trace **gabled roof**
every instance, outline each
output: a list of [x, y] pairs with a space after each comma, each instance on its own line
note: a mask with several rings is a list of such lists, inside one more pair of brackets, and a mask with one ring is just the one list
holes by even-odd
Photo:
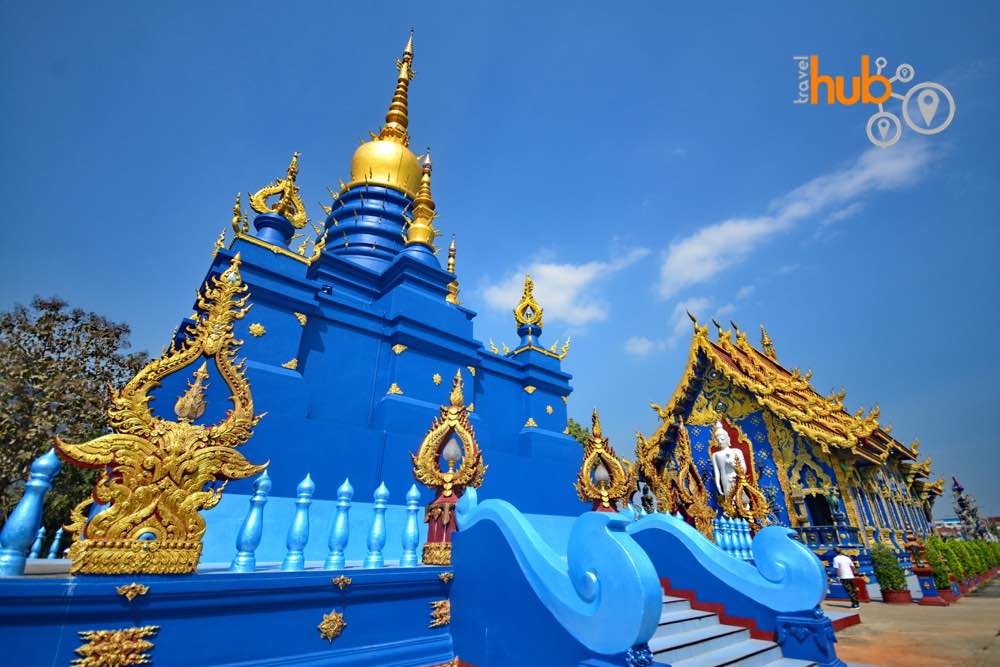
[[874, 463], [883, 463], [893, 452], [903, 460], [916, 458], [919, 445], [905, 446], [890, 435], [891, 428], [881, 426], [878, 420], [880, 412], [877, 406], [867, 413], [862, 408], [852, 415], [844, 409], [845, 390], [824, 397], [811, 386], [811, 370], [803, 375], [799, 369], [789, 370], [779, 363], [770, 338], [762, 326], [762, 351], [749, 344], [745, 333], [734, 326], [735, 338], [732, 330], [724, 330], [717, 324], [720, 333], [714, 342], [709, 337], [708, 328], [694, 321], [694, 331], [687, 366], [680, 382], [669, 403], [656, 411], [664, 421], [672, 421], [675, 415], [682, 416], [689, 412], [700, 387], [699, 378], [709, 364], [724, 375], [728, 380], [752, 394], [759, 404], [787, 421], [795, 431], [819, 445], [824, 451], [847, 450]]

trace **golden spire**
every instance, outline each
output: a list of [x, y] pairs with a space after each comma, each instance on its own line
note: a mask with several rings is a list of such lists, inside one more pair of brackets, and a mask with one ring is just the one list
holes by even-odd
[[413, 31], [411, 30], [407, 43], [404, 49], [402, 60], [396, 60], [396, 66], [399, 72], [394, 93], [386, 117], [386, 121], [379, 135], [379, 139], [386, 139], [399, 142], [405, 146], [408, 145], [408, 87], [415, 74], [412, 69], [413, 53]]
[[204, 390], [207, 386], [203, 383], [210, 377], [207, 371], [207, 360], [193, 373], [194, 382], [188, 381], [188, 388], [184, 394], [177, 399], [175, 406], [175, 413], [181, 421], [192, 422], [200, 417], [205, 411]]
[[763, 324], [760, 325], [761, 333], [761, 342], [765, 355], [771, 359], [776, 361], [776, 353], [773, 346], [773, 341], [769, 336]]
[[592, 418], [592, 433], [594, 437], [599, 439], [603, 437], [601, 425], [599, 415], [596, 406], [593, 411]]
[[413, 37], [412, 30], [401, 59], [396, 61], [398, 72], [395, 90], [386, 117], [385, 123], [378, 135], [372, 135], [372, 140], [363, 143], [355, 152], [351, 164], [351, 182], [342, 188], [365, 184], [385, 186], [399, 190], [408, 196], [413, 197], [420, 185], [421, 167], [419, 160], [409, 149], [408, 120], [408, 86], [414, 75], [412, 68], [413, 56]]
[[431, 158], [429, 150], [424, 157], [420, 187], [416, 196], [413, 201], [413, 217], [409, 224], [407, 231], [406, 245], [422, 244], [434, 251], [433, 242], [437, 235], [437, 231], [433, 227], [436, 206], [432, 198], [430, 189], [431, 175]]
[[543, 326], [543, 310], [536, 301], [533, 294], [533, 281], [529, 274], [525, 274], [525, 278], [524, 287], [521, 299], [514, 311], [515, 318], [518, 325], [534, 325], [540, 328]]
[[[446, 301], [457, 305], [461, 303], [458, 298], [459, 292], [459, 283], [457, 278], [447, 285], [449, 294], [446, 297]], [[456, 241], [453, 234], [449, 247], [447, 267], [448, 272], [455, 276]]]

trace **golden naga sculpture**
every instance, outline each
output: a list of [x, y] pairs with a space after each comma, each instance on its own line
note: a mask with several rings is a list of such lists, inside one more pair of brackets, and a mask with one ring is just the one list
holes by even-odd
[[728, 493], [721, 500], [720, 504], [725, 515], [730, 517], [747, 519], [755, 531], [765, 526], [769, 510], [769, 504], [765, 496], [756, 485], [748, 480], [746, 473], [740, 460], [736, 458], [734, 465], [736, 472], [736, 479]]
[[694, 526], [697, 530], [710, 539], [714, 539], [713, 521], [716, 513], [709, 505], [709, 494], [693, 460], [689, 435], [683, 420], [679, 420], [677, 425], [678, 431], [675, 448], [675, 460], [677, 464], [677, 475], [669, 482], [668, 493], [672, 505], [680, 511]]
[[[111, 390], [112, 404], [108, 411], [109, 425], [114, 432], [82, 444], [69, 444], [56, 437], [56, 448], [62, 459], [80, 467], [103, 468], [91, 498], [84, 500], [72, 511], [69, 529], [83, 540], [74, 537], [69, 552], [73, 573], [116, 574], [132, 573], [167, 574], [195, 572], [201, 551], [205, 522], [198, 512], [217, 505], [227, 481], [256, 475], [268, 466], [251, 464], [235, 449], [246, 442], [263, 414], [255, 414], [249, 385], [244, 376], [243, 363], [234, 362], [240, 342], [233, 337], [233, 322], [249, 312], [247, 289], [239, 272], [240, 257], [238, 253], [220, 277], [213, 276], [198, 295], [199, 314], [195, 324], [187, 326], [186, 336], [140, 370], [120, 391]], [[209, 427], [193, 423], [206, 411], [204, 393], [209, 375], [206, 360], [195, 371], [186, 391], [178, 398], [174, 406], [177, 422], [154, 416], [149, 407], [150, 393], [168, 375], [181, 371], [204, 356], [210, 358], [231, 392], [232, 408], [222, 421]], [[109, 505], [88, 522], [84, 510], [93, 501]]]
[[675, 507], [668, 494], [668, 478], [665, 464], [659, 461], [661, 439], [656, 437], [650, 440], [637, 431], [635, 453], [637, 475], [651, 488], [655, 498], [658, 511], [665, 512], [674, 511]]
[[515, 319], [519, 326], [532, 325], [542, 328], [543, 324], [543, 310], [535, 299], [533, 292], [534, 283], [530, 275], [526, 274], [522, 296], [520, 301], [514, 310]]
[[[450, 565], [451, 534], [455, 531], [454, 507], [466, 487], [470, 486], [478, 488], [481, 484], [488, 466], [483, 463], [482, 454], [469, 419], [470, 406], [465, 406], [461, 368], [455, 375], [448, 405], [440, 407], [440, 415], [434, 419], [416, 454], [411, 454], [414, 476], [421, 484], [436, 490], [436, 497], [425, 509], [425, 521], [428, 525], [428, 535], [423, 550], [423, 564]], [[441, 470], [439, 462], [443, 458], [447, 462], [448, 470]]]
[[627, 499], [636, 486], [636, 475], [634, 466], [630, 461], [618, 458], [607, 438], [603, 436], [597, 409], [595, 407], [592, 417], [592, 430], [587, 442], [584, 446], [584, 456], [575, 486], [579, 497], [582, 501], [592, 503], [593, 511], [617, 512], [616, 504]]
[[[286, 178], [277, 180], [259, 190], [250, 197], [250, 205], [257, 213], [273, 213], [284, 217], [297, 229], [303, 228], [308, 221], [305, 207], [299, 195], [299, 191], [296, 181], [298, 170], [299, 151], [295, 151], [287, 170]], [[268, 199], [276, 196], [280, 198], [273, 207], [268, 204]]]

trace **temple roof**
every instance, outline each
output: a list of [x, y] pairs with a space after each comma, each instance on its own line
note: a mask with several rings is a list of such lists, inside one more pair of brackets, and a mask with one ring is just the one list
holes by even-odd
[[[694, 381], [703, 373], [706, 361], [735, 385], [747, 390], [759, 404], [787, 421], [794, 430], [819, 445], [824, 451], [837, 450], [848, 451], [874, 463], [882, 463], [894, 452], [903, 460], [916, 460], [919, 443], [907, 447], [890, 435], [891, 428], [878, 422], [880, 412], [877, 406], [866, 413], [863, 408], [852, 414], [844, 408], [845, 390], [822, 396], [810, 383], [812, 371], [802, 374], [798, 368], [789, 370], [778, 362], [771, 338], [762, 326], [762, 351], [750, 344], [745, 333], [734, 325], [732, 330], [724, 330], [717, 324], [719, 332], [716, 341], [710, 339], [707, 326], [700, 326], [693, 318], [694, 330], [687, 366], [681, 381], [669, 403], [657, 411], [665, 422], [689, 412], [701, 386]], [[917, 464], [922, 473], [925, 464]]]

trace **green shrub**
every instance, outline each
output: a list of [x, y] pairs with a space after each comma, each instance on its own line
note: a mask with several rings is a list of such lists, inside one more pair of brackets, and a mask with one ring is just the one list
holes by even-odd
[[875, 576], [878, 580], [880, 587], [883, 591], [905, 591], [907, 588], [904, 575], [894, 552], [883, 544], [877, 544], [872, 547], [871, 552], [872, 563]]
[[976, 565], [970, 550], [965, 541], [956, 539], [951, 542], [962, 565], [963, 572], [965, 577], [970, 578], [976, 574]]
[[932, 535], [927, 540], [925, 546], [925, 553], [928, 564], [934, 571], [934, 578], [935, 586], [939, 589], [947, 589], [950, 585], [950, 576], [951, 572], [946, 558], [941, 547], [942, 543], [940, 538]]
[[963, 579], [965, 575], [964, 567], [956, 546], [956, 539], [941, 541], [941, 550], [948, 563], [950, 574], [957, 579]]

